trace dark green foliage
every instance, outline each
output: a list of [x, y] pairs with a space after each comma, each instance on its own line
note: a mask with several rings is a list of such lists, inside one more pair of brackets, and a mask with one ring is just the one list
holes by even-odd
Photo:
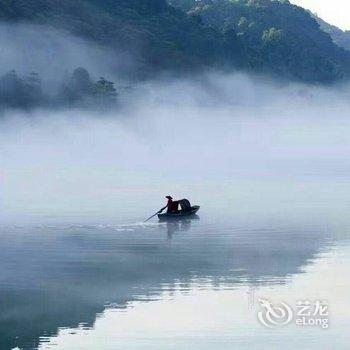
[[87, 70], [83, 68], [76, 68], [70, 78], [63, 84], [58, 94], [51, 96], [47, 95], [43, 91], [41, 79], [36, 72], [32, 72], [26, 77], [20, 77], [14, 69], [0, 78], [0, 106], [10, 108], [30, 109], [38, 107], [85, 107], [94, 108], [109, 107], [116, 104], [118, 95], [114, 83], [102, 78], [96, 82], [92, 80]]
[[27, 77], [19, 77], [14, 69], [0, 78], [0, 106], [4, 106], [14, 108], [21, 108], [28, 109], [40, 105], [45, 105], [48, 101], [47, 97], [43, 94], [41, 86], [41, 81], [37, 73], [33, 72]]
[[94, 84], [93, 89], [93, 95], [97, 98], [102, 100], [103, 101], [110, 102], [115, 101], [115, 100], [117, 96], [117, 92], [114, 86], [114, 83], [105, 79], [102, 76], [98, 82]]
[[248, 64], [251, 68], [268, 71], [280, 76], [312, 82], [328, 82], [349, 77], [350, 69], [350, 54], [335, 45], [329, 35], [320, 29], [319, 25], [310, 13], [300, 7], [292, 5], [288, 1], [256, 0], [171, 0], [172, 4], [181, 7], [189, 13], [202, 17], [204, 23], [222, 31], [229, 26], [233, 28], [244, 45]]
[[102, 77], [95, 83], [91, 78], [89, 72], [85, 69], [80, 67], [80, 68], [75, 69], [72, 75], [62, 87], [58, 100], [61, 105], [77, 106], [81, 107], [85, 106], [90, 107], [98, 107], [110, 106], [116, 103], [117, 95], [118, 95], [113, 82], [109, 81]]
[[200, 24], [197, 18], [191, 18], [182, 11], [169, 6], [165, 0], [29, 0], [13, 0], [9, 3], [5, 0], [0, 0], [0, 18], [11, 20], [24, 20], [36, 23], [44, 23], [65, 29], [76, 35], [96, 41], [101, 44], [120, 50], [125, 50], [132, 54], [140, 67], [139, 72], [146, 76], [160, 70], [192, 70], [204, 65], [216, 65], [225, 61], [223, 40], [221, 32]]
[[70, 78], [63, 86], [60, 93], [60, 99], [62, 103], [71, 105], [83, 103], [86, 99], [90, 98], [93, 94], [93, 83], [90, 77], [90, 75], [86, 69], [80, 67], [75, 70]]
[[95, 84], [93, 89], [94, 93], [94, 95], [101, 98], [112, 99], [116, 98], [117, 96], [117, 91], [114, 86], [114, 83], [105, 79], [106, 78], [101, 77], [99, 81]]
[[334, 44], [329, 34], [321, 30], [316, 20], [306, 11], [299, 7], [292, 5], [286, 0], [121, 0], [0, 0], [0, 19], [11, 21], [22, 21], [45, 24], [67, 30], [73, 34], [93, 41], [116, 50], [126, 51], [135, 61], [138, 68], [134, 75], [138, 78], [149, 77], [160, 71], [190, 72], [205, 67], [248, 69], [255, 72], [267, 72], [282, 77], [311, 82], [328, 82], [348, 78], [350, 74], [350, 53]]
[[338, 46], [350, 51], [350, 31], [344, 31], [335, 26], [331, 25], [315, 15], [311, 15], [317, 20], [322, 30], [329, 34], [334, 42], [334, 43], [338, 45]]

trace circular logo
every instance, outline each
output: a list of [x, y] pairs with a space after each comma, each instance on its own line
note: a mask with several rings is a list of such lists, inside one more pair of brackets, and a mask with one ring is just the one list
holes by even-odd
[[273, 305], [270, 301], [263, 299], [258, 299], [259, 303], [263, 310], [258, 312], [258, 319], [260, 323], [269, 328], [273, 328], [279, 326], [283, 326], [289, 324], [292, 320], [293, 316], [293, 312], [290, 306], [283, 302], [279, 302], [278, 305]]

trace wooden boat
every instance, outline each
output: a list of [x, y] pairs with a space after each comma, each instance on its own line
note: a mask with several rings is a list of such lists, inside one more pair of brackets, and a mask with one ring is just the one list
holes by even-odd
[[192, 206], [188, 208], [184, 209], [182, 209], [178, 212], [174, 213], [170, 213], [158, 214], [158, 216], [159, 220], [163, 221], [170, 220], [179, 220], [184, 218], [193, 216], [199, 211], [200, 207], [200, 206], [195, 205], [197, 206]]

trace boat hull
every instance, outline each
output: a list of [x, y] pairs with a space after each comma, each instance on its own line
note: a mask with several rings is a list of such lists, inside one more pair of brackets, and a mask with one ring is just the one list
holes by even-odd
[[172, 220], [180, 220], [184, 218], [193, 216], [197, 213], [200, 208], [200, 206], [192, 206], [190, 210], [184, 212], [174, 213], [170, 213], [158, 214], [158, 216], [159, 220], [163, 221]]

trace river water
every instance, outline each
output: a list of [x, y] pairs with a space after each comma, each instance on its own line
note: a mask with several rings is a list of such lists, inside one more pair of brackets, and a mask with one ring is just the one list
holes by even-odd
[[[115, 350], [277, 349], [344, 350], [349, 348], [350, 305], [349, 296], [350, 249], [349, 110], [348, 98], [340, 99], [335, 92], [316, 91], [314, 100], [298, 98], [292, 90], [280, 95], [279, 89], [257, 85], [243, 79], [225, 81], [223, 77], [207, 94], [201, 84], [175, 83], [163, 89], [145, 88], [152, 93], [133, 109], [102, 117], [81, 111], [65, 112], [34, 112], [30, 115], [10, 114], [0, 121], [0, 196], [0, 349]], [[187, 197], [201, 208], [196, 218], [179, 222], [159, 223], [156, 218], [145, 224], [141, 222], [164, 204], [164, 196], [169, 194], [177, 198]]]
[[[288, 349], [347, 349], [349, 342], [349, 289], [350, 235], [344, 227], [308, 222], [283, 223], [279, 222], [213, 223], [208, 218], [208, 213], [205, 209], [200, 217], [173, 223], [161, 223], [117, 225], [67, 225], [20, 227], [2, 227], [0, 235], [1, 256], [0, 321], [0, 349], [176, 349], [266, 349], [282, 347]], [[262, 324], [257, 316], [262, 309], [260, 299], [268, 300], [277, 305], [281, 302], [288, 303], [295, 314], [292, 322], [286, 325], [278, 324], [270, 328]], [[326, 302], [328, 328], [318, 325], [297, 325], [293, 323], [297, 313], [296, 306], [299, 301]]]

